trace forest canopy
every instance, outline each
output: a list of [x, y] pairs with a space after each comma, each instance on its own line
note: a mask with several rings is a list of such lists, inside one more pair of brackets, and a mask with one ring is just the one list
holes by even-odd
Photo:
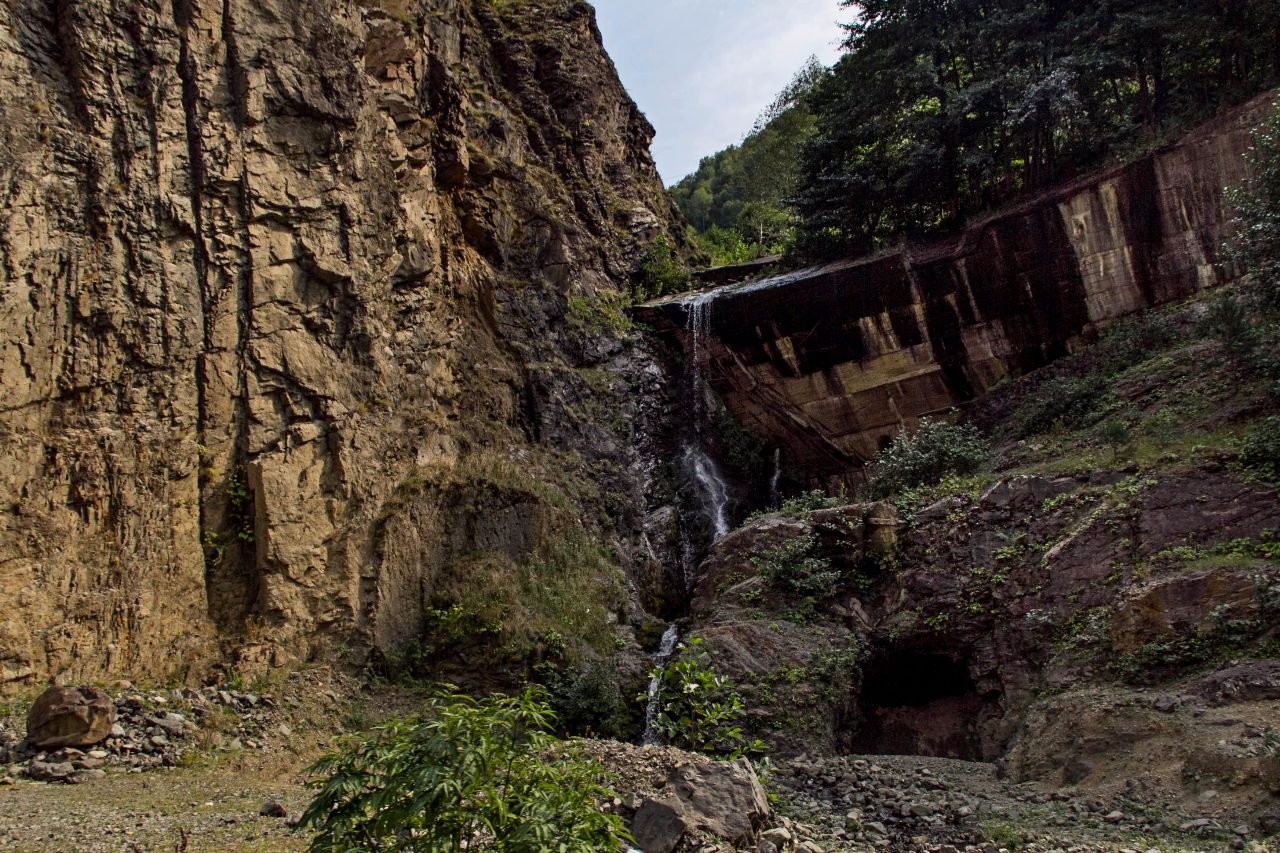
[[804, 256], [870, 251], [901, 239], [925, 237], [955, 228], [972, 215], [1148, 149], [1275, 84], [1280, 76], [1280, 0], [875, 0], [841, 0], [850, 17], [842, 57], [829, 72], [812, 62], [743, 144], [704, 160], [699, 170], [672, 189], [695, 230], [708, 235], [725, 228], [751, 241], [749, 206], [763, 204], [781, 227], [753, 232], [792, 242]]
[[696, 242], [718, 263], [735, 263], [778, 252], [790, 242], [795, 221], [790, 202], [797, 189], [804, 146], [813, 135], [815, 120], [805, 101], [829, 72], [812, 56], [758, 118], [752, 130], [740, 145], [732, 146], [702, 160], [698, 169], [669, 190], [694, 230]]

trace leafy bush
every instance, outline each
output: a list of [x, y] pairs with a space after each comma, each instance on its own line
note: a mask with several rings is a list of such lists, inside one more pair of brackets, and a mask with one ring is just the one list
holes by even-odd
[[1253, 323], [1244, 301], [1235, 293], [1221, 293], [1209, 301], [1197, 324], [1200, 332], [1205, 335], [1218, 339], [1232, 355], [1243, 355], [1251, 349], [1251, 339], [1254, 333]]
[[1134, 440], [1133, 432], [1124, 421], [1117, 419], [1107, 420], [1101, 427], [1100, 435], [1111, 449], [1113, 462], [1117, 461], [1122, 452], [1131, 446]]
[[972, 424], [953, 424], [940, 420], [923, 418], [914, 434], [904, 431], [898, 434], [888, 448], [881, 452], [874, 461], [869, 478], [870, 491], [874, 497], [883, 498], [904, 490], [937, 483], [948, 475], [965, 475], [977, 472], [991, 461], [991, 450], [986, 440]]
[[1241, 447], [1241, 462], [1267, 480], [1280, 481], [1280, 417], [1273, 416], [1258, 423], [1243, 439]]
[[843, 506], [849, 503], [848, 499], [842, 496], [832, 496], [821, 490], [815, 489], [785, 500], [781, 506], [781, 511], [790, 514], [798, 514]]
[[[541, 693], [532, 689], [519, 696], [477, 700], [446, 691], [430, 698], [422, 715], [406, 721], [394, 721], [318, 762], [311, 771], [325, 776], [311, 785], [319, 791], [300, 821], [317, 833], [309, 848], [315, 853], [379, 850], [442, 853], [461, 850], [530, 853], [549, 850], [614, 851], [627, 834], [619, 817], [602, 813], [597, 803], [611, 795], [601, 784], [599, 768], [571, 751], [550, 734], [554, 718]], [[547, 753], [557, 750], [556, 760], [548, 760]]]
[[1265, 306], [1272, 311], [1280, 311], [1280, 106], [1276, 111], [1254, 134], [1249, 159], [1253, 175], [1244, 185], [1231, 191], [1229, 197], [1238, 210], [1235, 233], [1228, 247], [1231, 258], [1240, 263], [1254, 278]]
[[1085, 426], [1097, 420], [1101, 415], [1099, 404], [1106, 391], [1106, 378], [1100, 373], [1079, 377], [1065, 376], [1052, 378], [1041, 383], [1023, 400], [1013, 416], [1013, 430], [1016, 436], [1023, 438], [1049, 431], [1060, 423], [1069, 427]]
[[725, 461], [746, 480], [766, 480], [771, 474], [772, 460], [766, 451], [766, 446], [758, 434], [745, 425], [737, 418], [726, 411], [717, 415], [713, 421], [713, 429], [718, 447]]
[[632, 277], [632, 291], [634, 300], [641, 301], [682, 292], [688, 288], [691, 276], [666, 237], [659, 237], [646, 249]]
[[592, 661], [573, 671], [554, 675], [549, 683], [551, 704], [560, 722], [562, 730], [574, 733], [590, 733], [605, 737], [623, 737], [629, 710], [624, 700], [617, 667], [609, 661]]
[[826, 598], [835, 592], [842, 579], [840, 572], [836, 570], [828, 559], [817, 555], [817, 537], [811, 534], [807, 536], [790, 538], [775, 547], [753, 556], [750, 561], [774, 587], [786, 593], [811, 598]]
[[1123, 320], [1108, 329], [1098, 342], [1094, 349], [1098, 363], [1098, 370], [1109, 375], [1117, 374], [1145, 361], [1154, 354], [1166, 349], [1182, 335], [1179, 323], [1171, 313], [1155, 311]]
[[721, 757], [734, 758], [764, 749], [759, 741], [747, 742], [740, 724], [745, 714], [745, 706], [731, 679], [718, 673], [712, 664], [701, 638], [693, 637], [677, 646], [678, 656], [661, 671], [656, 730], [672, 745]]

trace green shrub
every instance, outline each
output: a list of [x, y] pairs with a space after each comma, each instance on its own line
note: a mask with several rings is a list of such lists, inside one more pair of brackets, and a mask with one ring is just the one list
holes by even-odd
[[315, 853], [333, 853], [370, 850], [445, 853], [462, 850], [528, 853], [550, 850], [579, 851], [614, 851], [627, 835], [620, 818], [601, 812], [598, 803], [611, 795], [601, 784], [601, 771], [549, 734], [555, 718], [540, 692], [531, 689], [520, 696], [477, 700], [446, 691], [431, 697], [421, 716], [384, 725], [365, 738], [352, 740], [345, 750], [326, 756], [310, 770], [325, 777], [310, 784], [319, 791], [301, 818], [301, 825], [317, 831], [309, 849]]
[[844, 496], [832, 496], [821, 490], [812, 490], [787, 499], [781, 505], [781, 511], [790, 514], [800, 514], [847, 505], [849, 501]]
[[879, 454], [872, 465], [868, 482], [872, 497], [884, 498], [904, 490], [935, 484], [950, 475], [968, 475], [979, 471], [991, 461], [991, 450], [985, 438], [970, 424], [951, 424], [945, 421], [923, 418], [914, 433], [900, 432], [886, 449]]
[[624, 297], [619, 294], [607, 292], [591, 296], [569, 297], [565, 319], [569, 326], [596, 335], [606, 335], [610, 333], [618, 333], [625, 334], [634, 331], [635, 327], [625, 310]]
[[745, 714], [745, 706], [731, 679], [718, 673], [712, 664], [701, 638], [694, 637], [677, 645], [678, 656], [661, 671], [656, 728], [668, 743], [677, 747], [721, 757], [732, 758], [764, 750], [760, 741], [747, 742], [740, 724]]
[[1165, 350], [1181, 336], [1181, 330], [1174, 316], [1167, 312], [1155, 311], [1122, 320], [1107, 330], [1094, 348], [1100, 372], [1110, 375], [1122, 372], [1149, 359], [1153, 354]]
[[1197, 324], [1200, 332], [1204, 335], [1218, 339], [1232, 355], [1242, 355], [1251, 350], [1254, 331], [1253, 322], [1243, 300], [1236, 293], [1221, 293], [1209, 301]]
[[1026, 846], [1026, 835], [1021, 829], [1007, 822], [993, 820], [984, 822], [980, 826], [984, 840], [1010, 851], [1020, 851]]
[[1280, 106], [1273, 114], [1253, 135], [1253, 145], [1248, 156], [1252, 175], [1245, 184], [1230, 191], [1229, 198], [1238, 211], [1235, 233], [1228, 246], [1229, 255], [1252, 275], [1264, 306], [1272, 312], [1280, 311]]
[[826, 598], [834, 594], [842, 580], [841, 573], [834, 568], [829, 560], [817, 554], [817, 537], [812, 534], [806, 536], [789, 538], [780, 544], [750, 558], [753, 565], [776, 589], [788, 594], [817, 599]]
[[1134, 434], [1124, 421], [1117, 419], [1112, 419], [1103, 423], [1100, 429], [1101, 438], [1106, 442], [1111, 449], [1113, 462], [1117, 461], [1122, 452], [1131, 447], [1134, 441]]
[[713, 429], [719, 449], [725, 461], [745, 478], [750, 481], [767, 479], [771, 475], [772, 460], [767, 453], [765, 444], [760, 436], [727, 411], [716, 416], [713, 422]]
[[1016, 436], [1022, 438], [1047, 432], [1060, 424], [1070, 427], [1086, 426], [1101, 418], [1100, 403], [1106, 391], [1106, 378], [1101, 374], [1092, 374], [1081, 377], [1061, 376], [1044, 381], [1027, 394], [1013, 415], [1013, 430]]
[[1242, 441], [1240, 458], [1242, 463], [1265, 479], [1272, 481], [1280, 481], [1280, 417], [1272, 416], [1255, 425]]
[[619, 669], [612, 662], [596, 660], [570, 672], [555, 675], [550, 682], [550, 701], [563, 731], [581, 734], [591, 733], [603, 737], [623, 737], [628, 715], [628, 705], [624, 702], [622, 686], [619, 681]]
[[644, 252], [632, 277], [632, 288], [633, 298], [637, 301], [642, 301], [682, 292], [688, 288], [690, 280], [690, 274], [667, 239], [659, 236]]

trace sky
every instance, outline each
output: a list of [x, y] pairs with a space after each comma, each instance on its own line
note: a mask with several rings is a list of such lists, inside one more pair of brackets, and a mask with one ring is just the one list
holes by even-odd
[[700, 159], [743, 139], [759, 114], [787, 84], [811, 54], [829, 66], [837, 56], [841, 32], [837, 24], [851, 13], [840, 10], [838, 0], [593, 0], [605, 44], [627, 89], [657, 131], [652, 151], [665, 184], [671, 185], [696, 169]]

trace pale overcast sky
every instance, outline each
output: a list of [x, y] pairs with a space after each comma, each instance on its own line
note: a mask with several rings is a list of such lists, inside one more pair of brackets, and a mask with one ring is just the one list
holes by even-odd
[[842, 33], [837, 23], [852, 14], [839, 8], [839, 0], [592, 0], [607, 47], [629, 92], [657, 130], [653, 152], [664, 181], [670, 185], [696, 169], [700, 159], [742, 139], [761, 110], [767, 106], [811, 54], [829, 66], [836, 58]]

